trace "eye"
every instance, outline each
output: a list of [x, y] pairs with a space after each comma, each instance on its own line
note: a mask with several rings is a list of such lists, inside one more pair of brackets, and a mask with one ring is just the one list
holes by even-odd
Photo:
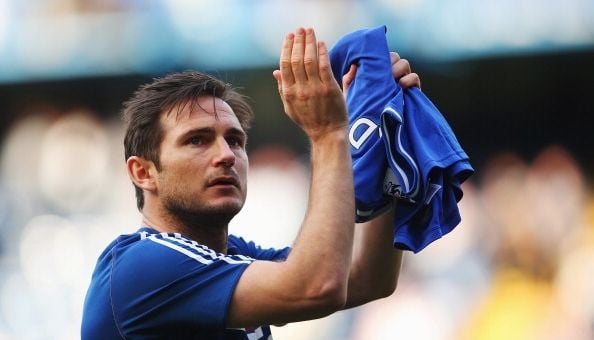
[[226, 138], [226, 139], [229, 146], [238, 147], [243, 147], [244, 145], [244, 139], [240, 137], [236, 136], [230, 136]]
[[188, 144], [197, 145], [203, 145], [205, 142], [204, 138], [201, 136], [194, 136], [190, 138], [189, 138], [187, 142]]

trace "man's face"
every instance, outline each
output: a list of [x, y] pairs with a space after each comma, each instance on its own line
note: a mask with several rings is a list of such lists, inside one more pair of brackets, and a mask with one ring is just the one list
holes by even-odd
[[158, 176], [158, 194], [165, 207], [178, 216], [199, 220], [211, 216], [229, 220], [240, 211], [245, 201], [247, 188], [246, 183], [248, 163], [245, 147], [246, 135], [233, 111], [229, 105], [221, 99], [210, 96], [198, 97], [194, 106], [190, 103], [176, 115], [178, 108], [174, 108], [171, 113], [162, 115], [161, 119], [164, 135], [160, 151], [161, 170]]

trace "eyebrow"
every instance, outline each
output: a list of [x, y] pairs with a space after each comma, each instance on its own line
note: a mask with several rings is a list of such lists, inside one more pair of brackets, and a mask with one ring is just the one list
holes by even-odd
[[[197, 128], [189, 130], [185, 132], [178, 137], [178, 140], [183, 140], [193, 135], [200, 134], [214, 134], [215, 130], [213, 128], [209, 127], [204, 127], [202, 128]], [[243, 138], [247, 141], [247, 135], [243, 130], [233, 127], [232, 127], [225, 131], [225, 135], [228, 135], [239, 136]]]

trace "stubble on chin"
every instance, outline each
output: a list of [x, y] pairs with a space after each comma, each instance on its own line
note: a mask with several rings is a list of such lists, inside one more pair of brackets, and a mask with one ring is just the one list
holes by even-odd
[[215, 228], [227, 226], [232, 218], [241, 210], [242, 204], [229, 203], [216, 206], [204, 204], [203, 203], [177, 197], [163, 197], [163, 204], [171, 216], [189, 228]]

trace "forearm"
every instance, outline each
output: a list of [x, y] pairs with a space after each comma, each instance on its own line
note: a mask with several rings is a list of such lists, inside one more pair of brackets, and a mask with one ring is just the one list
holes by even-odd
[[354, 198], [351, 165], [351, 161], [345, 128], [311, 142], [311, 160], [312, 174], [308, 208], [300, 232], [288, 261], [295, 265], [296, 272], [299, 277], [296, 282], [302, 281], [302, 287], [310, 287], [310, 289], [334, 289], [346, 291], [347, 279], [349, 271], [353, 245], [354, 231]]
[[313, 30], [299, 28], [295, 34], [287, 34], [281, 54], [280, 69], [273, 72], [286, 113], [305, 133], [311, 140], [311, 159], [312, 177], [307, 211], [290, 255], [285, 262], [255, 261], [243, 273], [235, 289], [227, 322], [229, 327], [243, 327], [247, 325], [284, 323], [321, 317], [343, 308], [346, 300], [348, 279], [353, 246], [354, 230], [354, 192], [347, 130], [348, 122], [345, 102], [339, 87], [331, 72], [327, 49], [325, 43], [317, 43]]
[[230, 310], [228, 327], [241, 327], [265, 322], [275, 324], [306, 320], [324, 316], [344, 308], [347, 294], [347, 286], [354, 235], [354, 206], [351, 164], [345, 129], [345, 133], [312, 142], [311, 155], [312, 174], [309, 203], [301, 229], [288, 258], [283, 262], [256, 261], [250, 265], [243, 275], [237, 286]]
[[396, 287], [402, 262], [402, 251], [394, 248], [393, 243], [393, 230], [392, 226], [393, 216], [393, 209], [368, 222], [356, 225], [353, 255], [353, 261], [348, 281], [348, 294], [345, 308], [351, 308], [392, 294]]
[[354, 220], [354, 194], [349, 146], [347, 135], [348, 121], [345, 101], [338, 85], [332, 74], [326, 44], [317, 42], [312, 29], [299, 29], [295, 35], [288, 35], [281, 53], [280, 72], [274, 72], [286, 113], [304, 132], [311, 141], [311, 157], [312, 177], [307, 211], [298, 237], [291, 254], [287, 260], [287, 276], [294, 278], [290, 285], [300, 294], [305, 292], [305, 296], [325, 296], [328, 291], [330, 296], [337, 294], [346, 296], [346, 287], [352, 251]]

